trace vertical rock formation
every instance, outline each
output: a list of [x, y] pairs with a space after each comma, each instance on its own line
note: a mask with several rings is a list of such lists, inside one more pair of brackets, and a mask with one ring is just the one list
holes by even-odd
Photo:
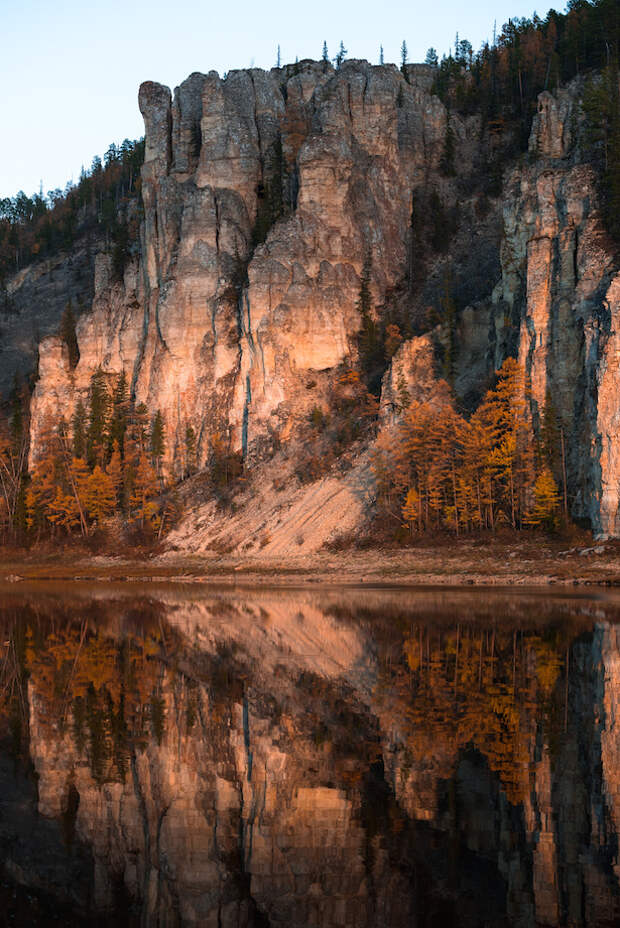
[[[373, 67], [362, 61], [349, 61], [338, 70], [311, 61], [273, 71], [231, 71], [223, 81], [215, 72], [192, 75], [171, 95], [167, 88], [148, 82], [140, 88], [140, 107], [145, 120], [146, 152], [142, 176], [143, 216], [140, 256], [120, 281], [112, 279], [109, 258], [98, 257], [92, 311], [78, 321], [79, 365], [70, 371], [56, 338], [42, 340], [40, 374], [33, 399], [31, 461], [35, 461], [45, 416], [62, 408], [67, 418], [99, 366], [113, 380], [125, 370], [135, 400], [163, 413], [167, 430], [167, 465], [173, 474], [189, 423], [198, 437], [198, 461], [205, 462], [213, 433], [230, 437], [232, 449], [257, 456], [287, 436], [315, 405], [325, 403], [339, 365], [355, 357], [360, 320], [356, 306], [364, 257], [372, 255], [371, 291], [374, 305], [380, 309], [398, 291], [413, 314], [426, 296], [401, 295], [412, 266], [412, 190], [431, 189], [460, 202], [462, 220], [451, 258], [461, 290], [468, 292], [466, 268], [474, 269], [477, 247], [487, 257], [499, 249], [500, 279], [488, 280], [494, 261], [471, 291], [476, 299], [459, 313], [454, 333], [439, 329], [402, 346], [385, 378], [381, 410], [391, 416], [397, 408], [399, 390], [423, 398], [433, 395], [439, 356], [449, 350], [455, 390], [471, 407], [507, 355], [519, 356], [531, 382], [531, 413], [537, 428], [550, 401], [564, 429], [573, 513], [603, 535], [620, 533], [617, 315], [619, 292], [616, 255], [599, 219], [595, 174], [580, 159], [580, 84], [541, 96], [526, 159], [506, 175], [502, 198], [503, 236], [499, 247], [492, 222], [475, 219], [474, 198], [461, 196], [459, 181], [473, 182], [478, 118], [449, 120], [459, 147], [458, 179], [445, 179], [438, 170], [447, 126], [446, 108], [430, 91], [432, 73], [422, 66], [408, 69], [407, 79], [392, 66]], [[441, 280], [442, 257], [436, 257], [426, 287]]]
[[[167, 89], [150, 82], [140, 88], [140, 106], [145, 121], [146, 151], [142, 177], [144, 212], [140, 261], [120, 280], [98, 287], [91, 314], [78, 327], [81, 360], [73, 373], [44, 360], [57, 344], [45, 339], [41, 346], [42, 370], [33, 401], [33, 461], [49, 395], [83, 396], [94, 370], [99, 366], [113, 378], [125, 369], [136, 399], [164, 412], [169, 438], [169, 464], [189, 422], [198, 434], [200, 458], [204, 459], [211, 433], [230, 433], [233, 446], [246, 452], [277, 433], [285, 437], [293, 420], [302, 416], [329, 387], [323, 372], [330, 372], [354, 353], [359, 320], [356, 308], [362, 266], [367, 250], [373, 252], [372, 290], [378, 303], [406, 272], [412, 185], [438, 165], [446, 124], [445, 108], [429, 91], [429, 69], [412, 72], [409, 84], [396, 68], [351, 61], [336, 72], [313, 61], [275, 71], [231, 71], [224, 81], [215, 73], [191, 75], [171, 96]], [[310, 379], [315, 383], [314, 393], [305, 388]]]

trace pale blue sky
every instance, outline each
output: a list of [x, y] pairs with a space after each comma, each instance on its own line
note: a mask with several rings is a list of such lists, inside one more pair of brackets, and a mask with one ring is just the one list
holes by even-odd
[[[410, 61], [420, 61], [431, 44], [441, 53], [449, 51], [457, 31], [477, 48], [492, 35], [494, 19], [499, 30], [508, 17], [533, 14], [533, 0], [476, 0], [467, 4], [459, 0], [408, 0], [343, 0], [318, 0], [302, 4], [272, 0], [227, 2], [206, 0], [106, 0], [97, 4], [67, 0], [0, 0], [0, 80], [4, 89], [0, 101], [0, 196], [12, 196], [21, 188], [29, 195], [38, 190], [42, 179], [44, 193], [78, 177], [82, 163], [88, 167], [94, 154], [103, 154], [110, 142], [142, 136], [144, 127], [137, 106], [137, 89], [142, 80], [156, 80], [173, 88], [193, 71], [226, 70], [252, 66], [268, 68], [275, 65], [277, 44], [281, 45], [282, 63], [305, 57], [320, 58], [324, 38], [333, 57], [342, 38], [350, 56], [378, 62], [379, 46], [383, 44], [386, 61], [399, 61], [402, 40], [407, 41]], [[555, 7], [564, 10], [564, 0]], [[537, 11], [546, 15], [547, 6]]]

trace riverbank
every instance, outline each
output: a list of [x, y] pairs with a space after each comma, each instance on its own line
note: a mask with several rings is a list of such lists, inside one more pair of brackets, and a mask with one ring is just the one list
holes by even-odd
[[12, 582], [49, 579], [107, 581], [151, 580], [240, 584], [296, 585], [300, 583], [425, 585], [591, 585], [620, 586], [620, 542], [568, 546], [557, 541], [531, 538], [514, 542], [465, 541], [398, 549], [374, 549], [321, 552], [276, 558], [257, 555], [247, 556], [211, 554], [191, 557], [177, 552], [160, 554], [98, 555], [68, 549], [58, 552], [0, 553], [0, 580]]

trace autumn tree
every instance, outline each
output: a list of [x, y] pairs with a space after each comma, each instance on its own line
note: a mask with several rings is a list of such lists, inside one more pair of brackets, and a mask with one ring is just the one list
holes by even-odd
[[97, 464], [86, 480], [84, 491], [84, 504], [90, 518], [96, 523], [100, 523], [114, 513], [116, 506], [116, 493], [112, 477]]
[[534, 503], [531, 509], [525, 515], [524, 522], [528, 525], [535, 527], [542, 527], [550, 531], [557, 529], [559, 520], [560, 506], [560, 498], [556, 482], [549, 467], [545, 466], [536, 479], [533, 492], [534, 498]]

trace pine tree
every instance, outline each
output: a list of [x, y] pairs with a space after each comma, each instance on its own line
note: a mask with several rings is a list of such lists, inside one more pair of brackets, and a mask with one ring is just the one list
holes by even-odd
[[81, 397], [77, 403], [72, 419], [73, 451], [73, 456], [79, 458], [84, 458], [86, 454], [86, 411]]
[[420, 499], [418, 493], [413, 487], [408, 490], [401, 512], [404, 522], [412, 535], [420, 520]]
[[424, 63], [434, 68], [437, 68], [439, 63], [436, 49], [434, 47], [430, 47], [427, 51]]
[[106, 471], [109, 478], [114, 492], [115, 508], [117, 508], [121, 505], [121, 501], [123, 497], [123, 463], [118, 444], [115, 440], [112, 450], [112, 453]]
[[111, 410], [109, 419], [108, 438], [108, 457], [111, 452], [115, 442], [122, 456], [124, 445], [125, 435], [128, 425], [130, 406], [129, 393], [126, 375], [123, 370], [118, 380], [112, 396]]
[[345, 59], [346, 59], [347, 51], [344, 45], [342, 40], [341, 40], [338, 53], [335, 60], [338, 70], [342, 65]]
[[100, 368], [91, 376], [89, 399], [88, 427], [86, 437], [87, 462], [91, 468], [97, 463], [104, 465], [107, 447], [109, 408], [109, 398], [105, 375]]
[[141, 402], [134, 409], [131, 415], [131, 426], [132, 437], [137, 445], [140, 452], [145, 451], [147, 447], [148, 433], [148, 424], [149, 420], [148, 409], [145, 403]]
[[143, 529], [148, 524], [154, 525], [157, 517], [157, 507], [153, 500], [158, 492], [158, 478], [146, 453], [141, 452], [138, 459], [132, 486], [130, 500], [130, 508], [133, 515]]
[[326, 63], [329, 62], [328, 48], [327, 43], [326, 41], [323, 42], [322, 53], [322, 61]]
[[150, 444], [151, 456], [158, 475], [161, 481], [162, 462], [165, 451], [165, 429], [163, 417], [160, 410], [157, 410], [156, 414], [152, 421], [151, 428]]
[[401, 46], [401, 69], [402, 73], [406, 76], [406, 68], [408, 57], [408, 52], [407, 45], [404, 39]]
[[84, 502], [86, 510], [93, 521], [100, 523], [114, 512], [116, 505], [116, 495], [111, 477], [97, 464], [86, 481], [84, 492]]

